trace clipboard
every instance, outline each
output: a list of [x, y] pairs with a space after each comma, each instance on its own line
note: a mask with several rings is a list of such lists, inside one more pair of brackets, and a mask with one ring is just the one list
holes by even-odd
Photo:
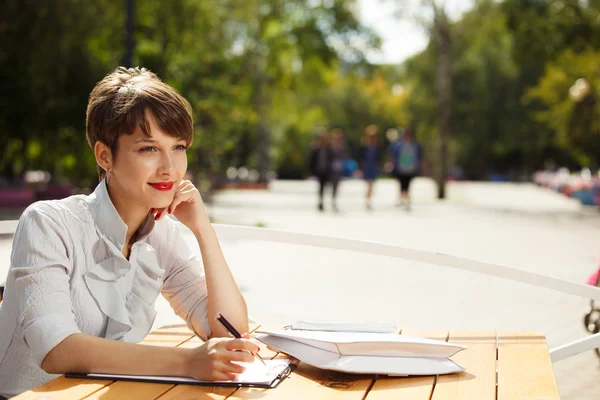
[[130, 375], [95, 373], [67, 373], [63, 375], [67, 378], [90, 379], [124, 381], [171, 384], [179, 385], [180, 384], [203, 386], [236, 387], [245, 387], [270, 389], [275, 388], [294, 371], [297, 365], [289, 363], [284, 370], [277, 375], [272, 381], [267, 383], [263, 382], [233, 381], [202, 381], [191, 378], [166, 376], [152, 376]]

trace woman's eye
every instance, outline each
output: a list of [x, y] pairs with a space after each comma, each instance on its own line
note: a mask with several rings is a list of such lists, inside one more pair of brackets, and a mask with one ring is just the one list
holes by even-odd
[[149, 147], [144, 147], [139, 150], [142, 152], [151, 152], [156, 151], [156, 148], [151, 146], [147, 146]]
[[186, 151], [187, 149], [187, 147], [183, 145], [177, 145], [176, 147], [175, 145], [175, 150], [178, 151]]

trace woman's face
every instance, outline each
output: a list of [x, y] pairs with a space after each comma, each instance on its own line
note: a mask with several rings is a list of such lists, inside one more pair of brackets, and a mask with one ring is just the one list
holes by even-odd
[[175, 192], [187, 169], [187, 157], [186, 153], [187, 145], [185, 140], [169, 136], [160, 129], [151, 115], [147, 115], [151, 137], [147, 137], [139, 127], [132, 135], [124, 134], [118, 138], [118, 151], [113, 161], [109, 186], [110, 192], [127, 201], [148, 208], [163, 208], [169, 206], [173, 200]]

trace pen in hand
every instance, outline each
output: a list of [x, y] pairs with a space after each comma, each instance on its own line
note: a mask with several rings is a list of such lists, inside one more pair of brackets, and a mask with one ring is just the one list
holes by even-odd
[[[236, 338], [242, 338], [242, 335], [226, 320], [220, 312], [216, 315], [215, 319], [219, 321], [229, 333], [230, 333]], [[266, 364], [262, 358], [257, 352], [255, 355], [263, 364], [266, 368]]]

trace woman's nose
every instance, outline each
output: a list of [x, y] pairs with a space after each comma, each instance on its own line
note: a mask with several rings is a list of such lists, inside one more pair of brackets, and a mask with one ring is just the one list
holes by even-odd
[[169, 175], [173, 173], [174, 173], [175, 169], [172, 158], [168, 155], [164, 155], [161, 160], [161, 164], [160, 166], [159, 173], [162, 175]]

